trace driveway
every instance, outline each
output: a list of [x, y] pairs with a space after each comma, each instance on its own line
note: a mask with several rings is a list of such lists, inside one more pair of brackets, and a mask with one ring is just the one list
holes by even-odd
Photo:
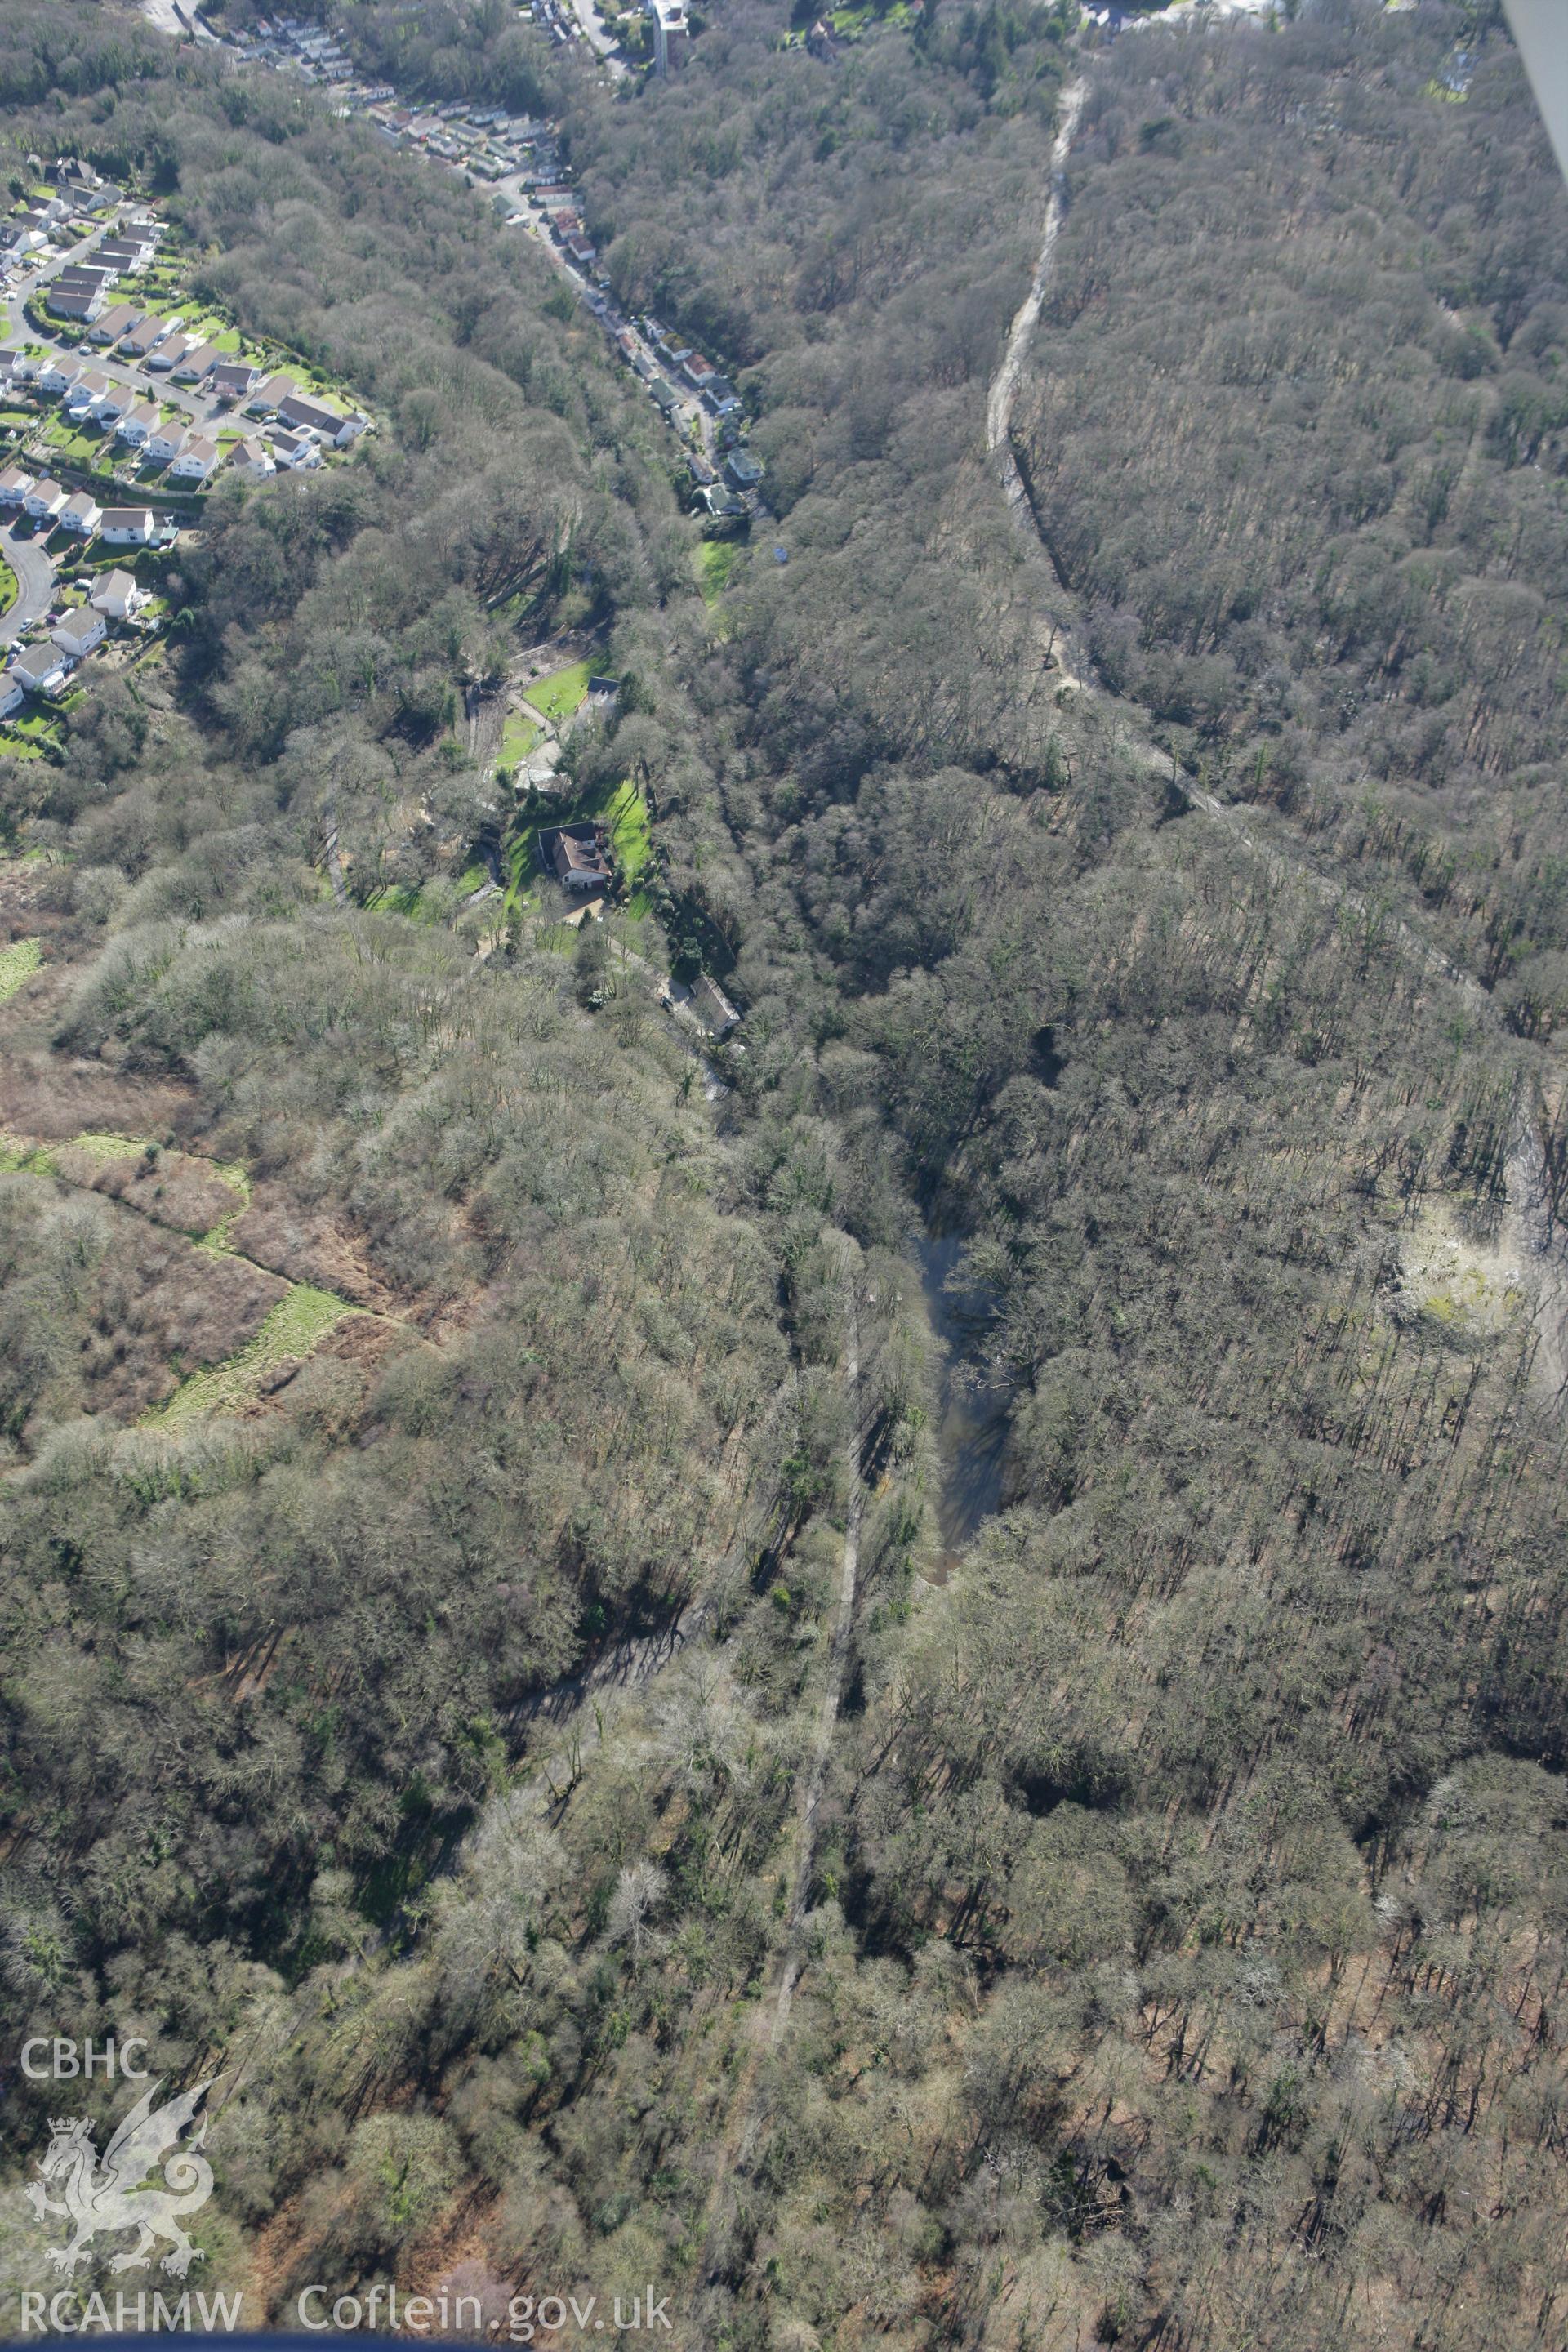
[[41, 540], [19, 535], [16, 525], [0, 529], [0, 551], [16, 576], [19, 591], [15, 602], [0, 619], [0, 646], [9, 646], [47, 610], [54, 591], [55, 571]]
[[609, 66], [613, 77], [619, 79], [626, 75], [628, 68], [617, 51], [616, 43], [607, 33], [592, 0], [574, 0], [574, 12], [585, 37], [600, 60]]

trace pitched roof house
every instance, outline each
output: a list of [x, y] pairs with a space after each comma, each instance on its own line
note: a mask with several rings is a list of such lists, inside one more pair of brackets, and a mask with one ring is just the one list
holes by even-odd
[[90, 340], [104, 346], [113, 343], [137, 325], [142, 316], [132, 304], [120, 302], [106, 308], [90, 330]]
[[79, 660], [102, 642], [107, 633], [107, 624], [103, 614], [86, 605], [66, 614], [51, 633], [55, 645], [74, 660]]
[[48, 696], [58, 692], [69, 676], [73, 664], [69, 656], [51, 642], [26, 649], [15, 659], [9, 674], [20, 682], [27, 692]]
[[364, 431], [367, 422], [362, 415], [342, 416], [315, 402], [296, 394], [279, 402], [277, 412], [279, 422], [295, 433], [314, 432], [336, 446], [343, 446]]
[[270, 444], [277, 464], [291, 470], [307, 470], [319, 467], [321, 463], [321, 449], [315, 442], [282, 430], [273, 430]]
[[87, 368], [79, 373], [67, 394], [67, 406], [72, 409], [90, 408], [108, 396], [111, 389], [110, 379], [101, 371]]
[[568, 891], [602, 890], [614, 877], [607, 853], [607, 835], [603, 825], [586, 823], [541, 832], [538, 849], [546, 868]]
[[230, 451], [230, 465], [247, 479], [260, 480], [272, 477], [277, 472], [277, 460], [265, 441], [255, 436], [247, 436], [233, 446]]
[[59, 527], [85, 539], [92, 537], [100, 518], [101, 510], [89, 492], [79, 491], [68, 498], [59, 513], [58, 520]]
[[192, 435], [168, 469], [172, 478], [205, 483], [219, 461], [216, 442], [198, 435]]
[[247, 362], [220, 361], [210, 369], [207, 381], [209, 388], [218, 396], [235, 398], [248, 393], [256, 381], [257, 371]]
[[133, 407], [120, 422], [116, 429], [118, 437], [129, 446], [142, 447], [159, 426], [160, 414], [156, 404], [147, 400]]
[[131, 572], [117, 567], [100, 578], [89, 600], [94, 609], [110, 618], [120, 620], [129, 619], [146, 599], [144, 593]]
[[103, 509], [99, 532], [107, 545], [149, 545], [157, 537], [157, 528], [153, 511], [143, 508], [115, 508]]
[[24, 499], [25, 511], [36, 520], [52, 522], [66, 504], [68, 494], [62, 488], [46, 478], [36, 484]]
[[297, 386], [293, 378], [285, 373], [278, 373], [268, 377], [253, 389], [244, 404], [244, 413], [247, 415], [264, 418], [273, 415], [281, 401], [297, 396]]
[[196, 382], [204, 378], [216, 362], [218, 355], [215, 346], [186, 338], [187, 348], [173, 362], [173, 373], [175, 380], [181, 382]]

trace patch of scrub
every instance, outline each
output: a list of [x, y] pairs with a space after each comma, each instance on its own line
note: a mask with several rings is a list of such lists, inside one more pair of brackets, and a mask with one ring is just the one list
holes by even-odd
[[230, 1411], [255, 1394], [264, 1376], [288, 1360], [307, 1358], [333, 1327], [347, 1317], [361, 1311], [334, 1294], [302, 1284], [295, 1286], [268, 1313], [256, 1336], [226, 1361], [185, 1381], [167, 1404], [146, 1418], [151, 1426], [180, 1425], [199, 1414]]
[[1460, 1341], [1479, 1341], [1503, 1333], [1530, 1309], [1533, 1291], [1518, 1256], [1463, 1234], [1452, 1212], [1440, 1209], [1426, 1213], [1401, 1240], [1400, 1294], [1405, 1307]]
[[42, 964], [42, 945], [39, 938], [29, 938], [15, 941], [0, 950], [0, 1003], [8, 1000]]

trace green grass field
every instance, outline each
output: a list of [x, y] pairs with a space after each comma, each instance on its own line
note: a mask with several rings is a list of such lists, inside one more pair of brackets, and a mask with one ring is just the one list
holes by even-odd
[[584, 660], [570, 666], [523, 689], [530, 703], [554, 723], [577, 709], [586, 695], [588, 680], [595, 667], [592, 661]]
[[49, 420], [43, 436], [47, 445], [61, 456], [87, 466], [105, 451], [106, 445], [101, 433], [88, 434], [74, 428], [61, 417]]

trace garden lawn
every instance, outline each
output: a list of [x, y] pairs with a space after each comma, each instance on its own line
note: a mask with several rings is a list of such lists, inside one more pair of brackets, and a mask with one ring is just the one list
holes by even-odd
[[544, 740], [542, 730], [521, 713], [509, 712], [505, 722], [498, 762], [502, 765], [515, 764], [528, 758]]
[[632, 913], [640, 913], [638, 882], [651, 857], [651, 831], [647, 802], [629, 778], [620, 785], [603, 813], [609, 828], [616, 865], [632, 895]]
[[585, 698], [589, 677], [595, 667], [592, 661], [584, 660], [570, 666], [523, 689], [529, 702], [554, 723], [576, 710]]

